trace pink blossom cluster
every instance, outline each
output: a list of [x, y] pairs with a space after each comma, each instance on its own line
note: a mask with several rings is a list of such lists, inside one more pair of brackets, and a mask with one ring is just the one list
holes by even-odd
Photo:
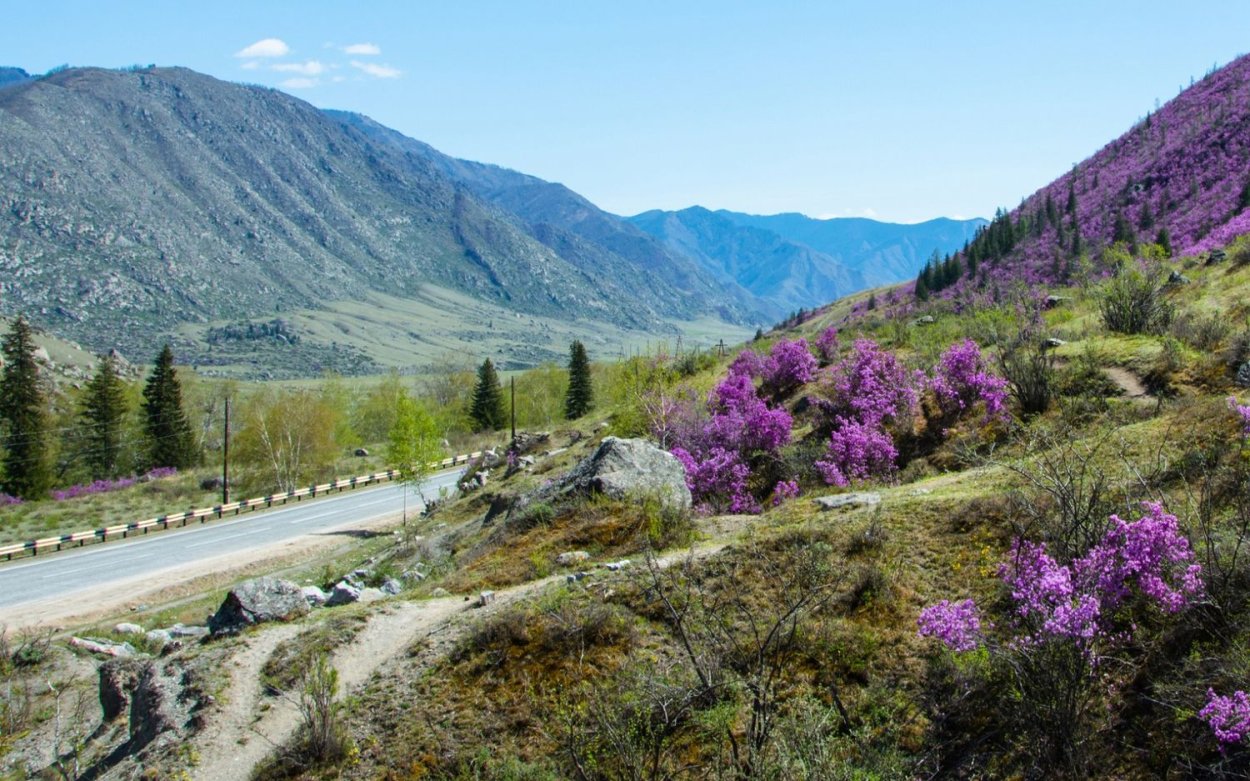
[[749, 467], [737, 452], [715, 446], [697, 456], [679, 446], [671, 451], [685, 469], [687, 484], [698, 503], [709, 512], [716, 504], [732, 513], [760, 513], [759, 504], [749, 492], [748, 482], [751, 472]]
[[778, 506], [785, 502], [799, 497], [800, 493], [800, 487], [797, 480], [787, 480], [779, 481], [774, 488], [773, 495], [773, 507]]
[[886, 425], [913, 416], [917, 400], [915, 379], [894, 356], [869, 339], [858, 339], [854, 343], [848, 356], [831, 368], [826, 390], [830, 400], [825, 408], [833, 427], [828, 451], [815, 465], [826, 482], [832, 485], [847, 486], [854, 480], [862, 480], [894, 471], [898, 452]]
[[836, 359], [839, 345], [838, 338], [838, 332], [835, 327], [831, 326], [824, 329], [817, 337], [815, 341], [816, 354], [821, 364], [826, 365], [830, 364]]
[[108, 480], [97, 480], [87, 484], [77, 484], [64, 489], [53, 490], [50, 495], [54, 501], [63, 501], [91, 495], [101, 494], [130, 487], [142, 481], [158, 479], [175, 475], [177, 471], [174, 467], [161, 467], [148, 471], [142, 478], [133, 476]]
[[0, 492], [0, 507], [22, 504], [22, 499]]
[[779, 398], [784, 396], [814, 379], [817, 366], [816, 358], [811, 354], [805, 338], [791, 341], [785, 340], [775, 343], [760, 369], [764, 389]]
[[973, 600], [966, 599], [959, 602], [941, 601], [922, 610], [918, 620], [919, 635], [923, 637], [935, 637], [954, 651], [970, 651], [978, 646], [982, 637], [981, 621], [978, 609]]
[[1250, 699], [1244, 691], [1237, 690], [1231, 696], [1217, 695], [1213, 689], [1207, 689], [1208, 702], [1198, 715], [1207, 722], [1219, 743], [1222, 753], [1229, 746], [1241, 743], [1250, 732]]
[[[1071, 640], [1088, 653], [1093, 641], [1116, 638], [1115, 613], [1136, 593], [1167, 613], [1179, 612], [1205, 591], [1201, 573], [1187, 539], [1180, 532], [1176, 518], [1155, 502], [1144, 502], [1145, 513], [1138, 521], [1126, 522], [1112, 515], [1111, 527], [1100, 542], [1071, 564], [1060, 564], [1046, 552], [1046, 545], [1016, 538], [1009, 557], [999, 568], [999, 576], [1010, 591], [1022, 635], [1016, 639], [1026, 645], [1056, 639]], [[922, 626], [922, 634], [946, 638], [932, 630], [933, 622], [945, 615], [945, 608], [934, 613], [930, 623]]]
[[1239, 417], [1243, 427], [1243, 436], [1250, 436], [1250, 405], [1240, 405], [1235, 397], [1231, 396], [1226, 400], [1231, 411]]
[[950, 347], [940, 358], [928, 382], [928, 387], [932, 392], [945, 419], [955, 419], [979, 403], [984, 405], [987, 422], [993, 419], [1004, 419], [1009, 415], [1006, 404], [1008, 396], [1006, 379], [988, 372], [980, 349], [975, 341], [968, 339]]

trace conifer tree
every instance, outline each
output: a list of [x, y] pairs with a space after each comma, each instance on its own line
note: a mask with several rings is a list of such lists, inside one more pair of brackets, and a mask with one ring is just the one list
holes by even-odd
[[166, 344], [159, 355], [143, 392], [145, 420], [145, 432], [148, 438], [150, 466], [184, 469], [194, 465], [198, 460], [191, 428], [182, 404], [181, 388], [174, 366], [174, 357], [170, 346]]
[[100, 360], [96, 372], [87, 386], [81, 413], [85, 431], [85, 460], [94, 480], [114, 477], [120, 473], [122, 423], [127, 413], [125, 389], [119, 376], [114, 358], [109, 354]]
[[1163, 250], [1167, 258], [1173, 257], [1173, 249], [1170, 234], [1166, 227], [1160, 227], [1154, 243], [1160, 246]]
[[565, 402], [565, 418], [571, 420], [582, 417], [593, 408], [593, 389], [588, 357], [584, 345], [576, 340], [570, 345], [569, 382]]
[[0, 419], [4, 424], [4, 492], [25, 499], [41, 498], [51, 485], [51, 474], [45, 401], [40, 382], [32, 332], [24, 317], [18, 316], [0, 347], [6, 361], [0, 381]]
[[479, 368], [477, 382], [473, 393], [469, 415], [475, 424], [477, 431], [493, 431], [503, 428], [506, 419], [501, 388], [496, 371], [492, 363], [488, 357]]

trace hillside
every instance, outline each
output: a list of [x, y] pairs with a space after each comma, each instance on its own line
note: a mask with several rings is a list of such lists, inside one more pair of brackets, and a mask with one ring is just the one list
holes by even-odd
[[[640, 291], [635, 267], [609, 261], [588, 245], [553, 251], [514, 216], [478, 198], [419, 156], [376, 140], [279, 91], [227, 83], [181, 68], [111, 70], [67, 69], [0, 91], [0, 306], [6, 314], [24, 310], [40, 325], [99, 351], [117, 346], [126, 354], [148, 351], [152, 343], [177, 331], [180, 360], [216, 363], [208, 329], [319, 311], [336, 302], [368, 301], [382, 293], [402, 300], [464, 295], [509, 314], [612, 326], [645, 334], [676, 334], [675, 322], [707, 317], [752, 322], [750, 309], [725, 304], [708, 285], [697, 297], [657, 279]], [[328, 364], [343, 371], [377, 370], [368, 345], [331, 345], [341, 361], [325, 360], [330, 338], [291, 353], [284, 370], [315, 373]], [[518, 323], [499, 342], [505, 353], [510, 340], [534, 341]], [[409, 327], [407, 340], [419, 354], [421, 329]]]
[[863, 219], [815, 219], [797, 214], [759, 216], [693, 207], [675, 212], [653, 210], [629, 218], [633, 224], [665, 243], [673, 252], [691, 256], [726, 283], [736, 282], [756, 295], [779, 303], [787, 312], [815, 307], [865, 288], [897, 282], [913, 275], [934, 252], [952, 252], [970, 239], [983, 220], [958, 221], [942, 219], [916, 225], [889, 224]]
[[1011, 212], [1001, 212], [967, 251], [957, 253], [959, 282], [938, 285], [953, 289], [958, 298], [972, 300], [993, 281], [992, 287], [1006, 287], [1018, 280], [1062, 283], [1091, 263], [1097, 264], [1106, 248], [1120, 242], [1131, 252], [1152, 242], [1162, 245], [1165, 254], [1194, 255], [1228, 244], [1234, 237], [1250, 230], [1250, 57], [1242, 57], [1202, 78], [1133, 126], [1129, 131], [1027, 198]]

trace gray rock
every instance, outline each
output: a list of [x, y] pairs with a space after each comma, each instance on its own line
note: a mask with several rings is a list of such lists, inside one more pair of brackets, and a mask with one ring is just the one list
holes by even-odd
[[538, 448], [539, 446], [548, 442], [550, 436], [549, 432], [539, 432], [535, 433], [527, 432], [519, 432], [512, 443], [511, 449], [520, 455], [528, 453]]
[[340, 581], [332, 590], [325, 603], [327, 607], [331, 607], [353, 603], [359, 600], [361, 595], [361, 590], [346, 581]]
[[149, 744], [163, 733], [180, 731], [189, 716], [190, 698], [182, 698], [181, 674], [176, 670], [164, 671], [156, 663], [148, 662], [143, 666], [131, 698], [129, 725], [130, 739], [129, 750], [137, 750]]
[[881, 502], [880, 494], [873, 492], [860, 492], [818, 497], [812, 501], [823, 511], [846, 508], [877, 505]]
[[934, 317], [930, 315], [925, 315], [919, 318], [918, 318], [912, 322], [912, 325], [927, 325], [935, 323], [936, 321]]
[[216, 476], [203, 479], [200, 482], [200, 488], [204, 491], [218, 491], [222, 488], [223, 484], [222, 478]]
[[583, 571], [578, 572], [566, 575], [566, 583], [571, 584], [578, 582], [590, 576], [590, 573]]
[[244, 582], [230, 591], [216, 613], [209, 619], [208, 626], [213, 635], [235, 633], [249, 626], [271, 621], [285, 621], [307, 614], [309, 607], [301, 588], [293, 582], [267, 576]]
[[556, 556], [555, 561], [558, 565], [566, 566], [587, 561], [590, 559], [589, 552], [579, 550], [564, 552]]
[[1227, 257], [1226, 251], [1222, 249], [1215, 249], [1210, 252], [1207, 259], [1208, 264], [1216, 264], [1224, 261]]
[[403, 587], [401, 582], [393, 578], [387, 578], [383, 583], [380, 588], [383, 593], [392, 596], [401, 593]]
[[114, 659], [103, 663], [98, 670], [98, 685], [99, 697], [105, 722], [112, 721], [127, 711], [130, 706], [132, 692], [137, 685], [144, 666], [143, 662], [131, 659]]
[[634, 499], [643, 496], [656, 496], [666, 507], [688, 512], [692, 503], [690, 492], [686, 484], [684, 469], [673, 455], [642, 439], [623, 439], [610, 436], [605, 438], [593, 454], [582, 461], [565, 476], [521, 498], [509, 514], [513, 518], [534, 502], [554, 503], [561, 499], [594, 494], [602, 494], [616, 500]]
[[128, 643], [119, 643], [76, 637], [71, 637], [68, 644], [72, 647], [77, 648], [93, 653], [111, 656], [117, 658], [127, 658], [135, 655], [135, 648]]
[[1044, 301], [1045, 308], [1053, 308], [1062, 304], [1070, 300], [1068, 297], [1055, 295], [1048, 295]]
[[494, 449], [483, 451], [481, 458], [483, 465], [488, 469], [496, 468], [504, 463], [504, 458], [498, 454]]
[[624, 559], [617, 562], [611, 562], [604, 565], [604, 567], [610, 571], [620, 571], [629, 567], [631, 563], [629, 559]]
[[451, 593], [446, 589], [441, 587], [437, 587], [430, 592], [430, 597], [441, 598], [450, 597]]
[[369, 451], [365, 448], [361, 447], [354, 450], [354, 457], [365, 457], [369, 456]]
[[149, 643], [162, 648], [172, 641], [172, 637], [168, 630], [160, 629], [154, 629], [145, 633], [145, 638]]
[[141, 635], [145, 633], [145, 629], [141, 626], [133, 623], [123, 622], [114, 626], [113, 631], [118, 634], [133, 635]]
[[1167, 283], [1169, 285], [1182, 285], [1189, 284], [1190, 282], [1189, 278], [1180, 273], [1179, 271], [1173, 270], [1170, 274]]
[[351, 578], [363, 581], [368, 578], [370, 574], [369, 570], [363, 568], [359, 568], [352, 571], [350, 575]]
[[325, 605], [328, 598], [324, 591], [319, 587], [311, 585], [302, 587], [301, 591], [306, 601], [310, 607], [319, 607]]
[[428, 576], [423, 572], [415, 567], [404, 571], [402, 574], [402, 578], [404, 581], [417, 582], [423, 581]]
[[559, 448], [551, 449], [544, 452], [543, 455], [545, 457], [552, 457], [558, 455], [567, 451], [569, 449], [566, 447], [561, 447]]
[[493, 603], [496, 597], [495, 592], [487, 590], [480, 592], [477, 602], [477, 607], [483, 607]]
[[531, 467], [535, 465], [535, 458], [527, 455], [518, 457], [517, 462], [518, 467], [523, 469]]
[[210, 633], [210, 629], [205, 626], [189, 626], [178, 623], [166, 630], [172, 638], [198, 638], [206, 636]]
[[362, 604], [376, 601], [386, 598], [387, 594], [378, 588], [368, 587], [361, 590], [359, 600]]
[[1045, 339], [1042, 343], [1043, 350], [1054, 349], [1066, 345], [1067, 341], [1053, 337]]
[[1250, 388], [1250, 360], [1241, 365], [1238, 369], [1236, 377], [1236, 383], [1241, 387], [1246, 388]]

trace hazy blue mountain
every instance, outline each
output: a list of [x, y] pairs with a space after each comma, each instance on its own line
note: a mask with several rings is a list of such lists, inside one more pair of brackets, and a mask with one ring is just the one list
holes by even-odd
[[30, 80], [32, 77], [23, 69], [14, 67], [0, 66], [0, 88]]
[[864, 219], [814, 219], [798, 214], [759, 216], [694, 207], [678, 211], [648, 211], [628, 219], [634, 225], [663, 242], [671, 250], [694, 258], [724, 282], [735, 281], [757, 296], [777, 304], [786, 311], [820, 306], [834, 299], [862, 289], [897, 282], [914, 276], [934, 250], [944, 253], [959, 249], [985, 221], [939, 219], [915, 225], [890, 224]]
[[[781, 311], [776, 302], [763, 299], [725, 275], [710, 277], [704, 267], [683, 253], [674, 253], [660, 241], [624, 219], [604, 211], [568, 187], [499, 166], [450, 157], [425, 143], [401, 134], [357, 113], [329, 111], [329, 115], [379, 140], [424, 157], [443, 173], [472, 192], [475, 196], [518, 217], [528, 227], [533, 236], [569, 262], [579, 266], [611, 266], [637, 274], [677, 292], [692, 308], [715, 312], [724, 319], [736, 322], [760, 322], [775, 318]], [[639, 289], [638, 295], [648, 296], [650, 291]]]

